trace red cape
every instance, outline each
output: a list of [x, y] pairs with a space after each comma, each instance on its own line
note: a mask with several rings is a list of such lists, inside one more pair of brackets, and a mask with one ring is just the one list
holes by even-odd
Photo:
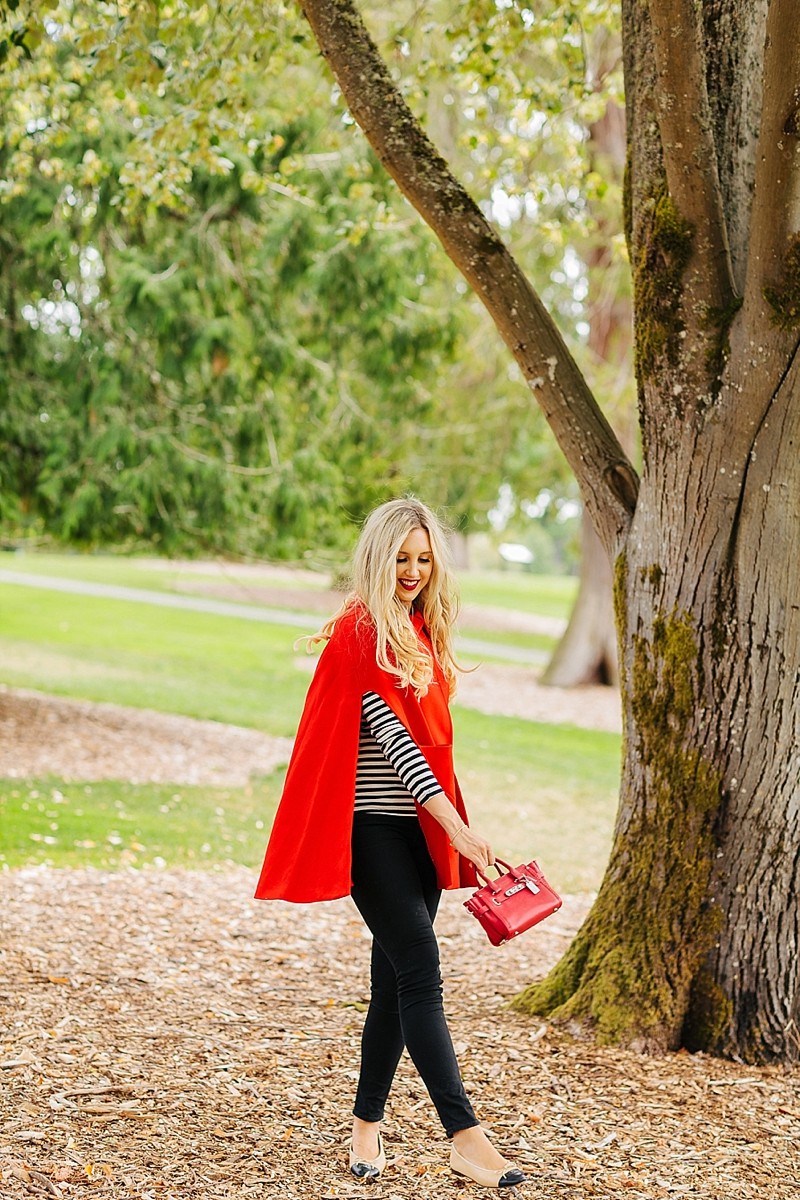
[[[396, 677], [377, 667], [375, 627], [365, 608], [355, 605], [340, 618], [318, 662], [306, 699], [255, 897], [307, 902], [339, 898], [351, 894], [351, 842], [362, 695], [373, 690], [391, 707], [422, 751], [440, 785], [465, 822], [467, 817], [453, 767], [448, 681], [434, 662], [434, 679], [425, 696], [418, 701], [412, 689], [399, 687]], [[474, 866], [452, 848], [442, 827], [418, 804], [419, 817], [441, 889], [477, 886]], [[413, 616], [419, 637], [431, 648], [420, 615]]]

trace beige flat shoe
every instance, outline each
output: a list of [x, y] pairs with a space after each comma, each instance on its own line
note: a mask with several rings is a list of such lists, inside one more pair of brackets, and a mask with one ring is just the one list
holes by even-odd
[[357, 1178], [367, 1180], [377, 1179], [386, 1166], [386, 1159], [382, 1137], [379, 1131], [378, 1136], [378, 1156], [373, 1159], [361, 1159], [355, 1153], [351, 1144], [349, 1151], [349, 1170]]
[[451, 1145], [450, 1166], [455, 1173], [464, 1176], [485, 1187], [502, 1188], [513, 1187], [526, 1182], [526, 1177], [521, 1170], [506, 1164], [502, 1170], [492, 1170], [480, 1167], [472, 1163], [461, 1155], [454, 1145]]

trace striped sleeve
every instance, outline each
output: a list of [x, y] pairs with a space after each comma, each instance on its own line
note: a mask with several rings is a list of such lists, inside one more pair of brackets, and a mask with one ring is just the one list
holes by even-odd
[[421, 805], [443, 790], [433, 774], [422, 753], [405, 727], [381, 697], [373, 692], [365, 692], [362, 701], [362, 716], [385, 757], [395, 770], [404, 785]]

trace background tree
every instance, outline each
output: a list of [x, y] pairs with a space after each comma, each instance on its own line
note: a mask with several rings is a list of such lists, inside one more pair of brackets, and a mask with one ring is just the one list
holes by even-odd
[[266, 32], [260, 6], [241, 1], [218, 12], [180, 1], [168, 6], [131, 5], [121, 22], [116, 4], [14, 5], [0, 89], [5, 128], [0, 149], [4, 252], [0, 272], [7, 397], [0, 428], [9, 448], [0, 491], [4, 532], [40, 533], [83, 544], [147, 542], [170, 552], [198, 549], [295, 557], [314, 545], [334, 546], [385, 491], [430, 487], [445, 499], [452, 519], [463, 529], [484, 523], [502, 478], [534, 479], [529, 448], [536, 435], [517, 418], [525, 393], [494, 347], [487, 353], [484, 314], [450, 301], [457, 278], [449, 263], [431, 254], [431, 235], [409, 213], [363, 143], [343, 123], [326, 83], [311, 66], [310, 40], [298, 30], [299, 15], [276, 4]]
[[[303, 7], [351, 111], [383, 162], [492, 313], [579, 480], [587, 507], [615, 565], [625, 723], [622, 794], [610, 864], [594, 908], [564, 959], [545, 981], [522, 997], [527, 1009], [589, 1022], [601, 1035], [659, 1049], [681, 1045], [734, 1053], [750, 1059], [797, 1059], [800, 987], [794, 965], [798, 932], [798, 704], [800, 700], [800, 608], [793, 604], [792, 564], [800, 542], [800, 379], [798, 375], [800, 226], [799, 154], [800, 10], [789, 0], [723, 0], [697, 5], [691, 0], [627, 0], [622, 4], [628, 129], [627, 232], [634, 277], [636, 359], [643, 446], [642, 485], [546, 312], [500, 238], [424, 134], [399, 93], [349, 0], [304, 0]], [[526, 21], [531, 10], [512, 6], [508, 20]]]
[[[80, 543], [147, 541], [168, 551], [196, 548], [298, 556], [309, 546], [340, 543], [349, 523], [387, 487], [404, 487], [410, 447], [438, 410], [435, 386], [455, 350], [459, 332], [454, 314], [420, 303], [430, 240], [426, 230], [398, 219], [387, 197], [387, 180], [365, 148], [328, 137], [325, 156], [316, 156], [320, 122], [283, 103], [276, 86], [238, 81], [270, 126], [248, 145], [227, 128], [181, 152], [191, 171], [169, 156], [165, 172], [144, 170], [148, 151], [172, 116], [168, 103], [150, 94], [150, 69], [134, 71], [120, 103], [118, 71], [112, 61], [107, 73], [79, 50], [88, 9], [75, 5], [73, 37], [64, 28], [4, 76], [6, 113], [2, 286], [8, 398], [0, 423], [7, 446], [3, 493], [5, 528], [25, 525]], [[153, 137], [140, 146], [135, 132], [147, 116]]]

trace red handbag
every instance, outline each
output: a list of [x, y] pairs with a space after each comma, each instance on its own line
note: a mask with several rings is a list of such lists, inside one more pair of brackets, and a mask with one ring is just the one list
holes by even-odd
[[545, 919], [561, 907], [562, 900], [547, 882], [536, 861], [514, 868], [498, 858], [495, 865], [504, 867], [506, 872], [493, 881], [478, 870], [477, 874], [486, 882], [463, 905], [484, 927], [491, 943], [496, 946], [501, 945]]

